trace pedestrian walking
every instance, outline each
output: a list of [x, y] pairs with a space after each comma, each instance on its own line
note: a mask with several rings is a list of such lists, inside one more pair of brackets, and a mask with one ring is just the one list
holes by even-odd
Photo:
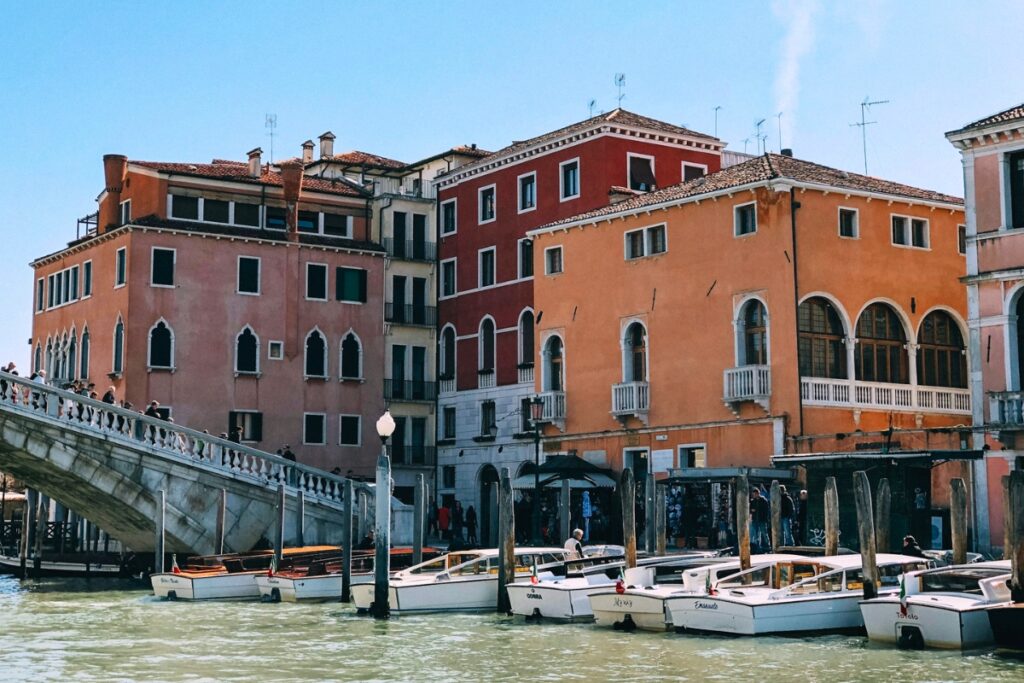
[[762, 494], [760, 488], [754, 487], [750, 505], [751, 527], [751, 544], [760, 552], [765, 552], [770, 546], [770, 539], [768, 533], [768, 525], [771, 513], [770, 505]]
[[446, 504], [442, 503], [442, 505], [438, 511], [438, 527], [442, 540], [450, 540], [449, 532], [450, 510]]
[[452, 508], [450, 523], [451, 529], [452, 537], [460, 542], [464, 540], [463, 538], [464, 514], [460, 501], [455, 501]]
[[794, 502], [784, 485], [780, 485], [781, 499], [781, 507], [780, 511], [782, 531], [782, 545], [789, 546], [794, 545], [794, 539], [792, 530], [794, 514]]
[[466, 511], [465, 520], [467, 532], [467, 543], [472, 546], [476, 546], [478, 544], [477, 535], [477, 514], [473, 505], [470, 505]]

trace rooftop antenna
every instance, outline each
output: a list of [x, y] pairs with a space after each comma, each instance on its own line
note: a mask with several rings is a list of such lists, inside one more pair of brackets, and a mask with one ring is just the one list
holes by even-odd
[[750, 141], [750, 137], [743, 139], [744, 147], [744, 154], [748, 153], [747, 152], [747, 146]]
[[767, 119], [763, 118], [755, 123], [755, 138], [758, 140], [760, 153], [763, 153], [762, 145], [764, 138], [761, 133], [761, 129]]
[[623, 91], [625, 86], [625, 81], [626, 75], [623, 73], [616, 73], [614, 79], [614, 83], [618, 90], [617, 100], [618, 102], [618, 107], [621, 108], [621, 102], [625, 95]]
[[594, 112], [596, 107], [596, 99], [591, 99], [588, 104], [589, 114], [590, 119], [594, 116]]
[[265, 128], [269, 130], [267, 134], [270, 138], [270, 163], [273, 164], [274, 154], [274, 144], [275, 130], [277, 126], [277, 115], [269, 113], [265, 115]]
[[717, 139], [718, 135], [718, 114], [719, 110], [723, 108], [721, 105], [716, 105], [714, 108], [714, 135]]
[[781, 119], [784, 114], [781, 110], [776, 116], [778, 123], [778, 131], [779, 147], [780, 155], [783, 148], [782, 138], [782, 134]]
[[862, 135], [862, 141], [864, 165], [864, 175], [868, 174], [866, 135], [867, 126], [878, 123], [875, 121], [866, 121], [866, 112], [874, 105], [889, 103], [889, 100], [871, 101], [869, 96], [866, 96], [860, 104], [861, 110], [861, 122], [849, 124], [852, 126], [860, 127]]

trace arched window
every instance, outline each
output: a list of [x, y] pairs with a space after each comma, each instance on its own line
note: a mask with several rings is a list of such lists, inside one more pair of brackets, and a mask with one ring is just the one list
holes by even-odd
[[543, 356], [545, 362], [543, 382], [543, 387], [545, 391], [562, 391], [564, 386], [563, 363], [563, 347], [561, 338], [557, 336], [553, 336], [549, 338], [545, 344]]
[[495, 367], [495, 328], [493, 320], [489, 318], [485, 318], [481, 323], [479, 331], [479, 370], [482, 372], [493, 372]]
[[1019, 294], [1017, 300], [1016, 305], [1014, 310], [1017, 322], [1016, 329], [1016, 333], [1018, 369], [1018, 388], [1024, 386], [1024, 294]]
[[642, 382], [647, 381], [647, 335], [644, 326], [638, 322], [634, 322], [627, 327], [623, 342], [623, 382]]
[[88, 328], [84, 328], [81, 338], [80, 359], [80, 372], [79, 377], [86, 380], [89, 376], [90, 337]]
[[327, 376], [327, 359], [326, 344], [323, 336], [316, 328], [307, 335], [305, 343], [305, 376], [322, 378]]
[[47, 339], [45, 358], [45, 362], [46, 366], [45, 371], [48, 379], [53, 377], [54, 355], [54, 349], [53, 340]]
[[967, 381], [965, 347], [960, 329], [948, 313], [941, 311], [933, 311], [922, 321], [918, 341], [919, 345], [917, 357], [918, 383], [922, 385], [948, 387], [967, 388]]
[[67, 379], [66, 368], [67, 363], [68, 341], [67, 332], [65, 332], [57, 343], [54, 367], [55, 373], [51, 379]]
[[113, 340], [112, 372], [118, 374], [123, 373], [124, 347], [124, 324], [120, 317], [119, 317], [115, 325]]
[[78, 370], [77, 361], [77, 334], [73, 329], [68, 344], [67, 358], [65, 371], [66, 373], [66, 379], [71, 380], [75, 379], [75, 374]]
[[740, 321], [741, 325], [741, 365], [768, 365], [767, 332], [767, 317], [764, 305], [758, 300], [751, 300], [745, 303], [741, 311]]
[[842, 379], [847, 379], [846, 353], [844, 341], [845, 331], [840, 317], [834, 306], [825, 298], [813, 297], [800, 304], [798, 310], [798, 350], [800, 375], [806, 377], [820, 377]]
[[455, 329], [451, 326], [446, 326], [442, 332], [441, 339], [441, 368], [440, 379], [445, 380], [454, 379], [455, 375], [456, 359], [456, 336]]
[[533, 312], [529, 310], [524, 310], [519, 319], [519, 363], [525, 365], [534, 363], [534, 328], [535, 320]]
[[35, 349], [33, 371], [37, 373], [42, 369], [43, 357], [42, 358], [43, 351], [41, 345], [37, 343]]
[[855, 372], [857, 380], [896, 383], [909, 383], [905, 330], [898, 315], [889, 305], [882, 303], [874, 303], [864, 310], [857, 322], [857, 345], [855, 349]]
[[350, 332], [342, 339], [340, 350], [340, 369], [341, 378], [348, 379], [359, 379], [362, 377], [361, 366], [362, 358], [360, 341], [354, 332]]
[[149, 368], [173, 368], [173, 333], [164, 320], [160, 319], [150, 330], [149, 337]]
[[235, 372], [241, 374], [257, 374], [259, 371], [259, 340], [250, 327], [246, 326], [236, 337]]

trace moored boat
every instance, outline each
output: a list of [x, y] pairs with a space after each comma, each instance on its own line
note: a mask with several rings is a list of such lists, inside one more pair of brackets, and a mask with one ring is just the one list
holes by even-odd
[[1000, 648], [1020, 651], [1024, 651], [1024, 603], [1006, 602], [989, 607], [986, 611], [989, 617], [995, 645]]

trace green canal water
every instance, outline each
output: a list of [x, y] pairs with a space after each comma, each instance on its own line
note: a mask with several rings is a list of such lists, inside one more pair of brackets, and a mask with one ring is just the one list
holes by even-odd
[[617, 632], [584, 625], [526, 624], [493, 615], [422, 615], [375, 622], [340, 604], [302, 605], [246, 603], [175, 603], [158, 601], [142, 588], [126, 589], [123, 584], [54, 579], [25, 583], [0, 575], [0, 679], [26, 681], [448, 681], [561, 680], [606, 681], [707, 680], [776, 682], [787, 681], [1024, 681], [1024, 661], [992, 653], [906, 652], [870, 645], [861, 637], [780, 638], [746, 639]]

